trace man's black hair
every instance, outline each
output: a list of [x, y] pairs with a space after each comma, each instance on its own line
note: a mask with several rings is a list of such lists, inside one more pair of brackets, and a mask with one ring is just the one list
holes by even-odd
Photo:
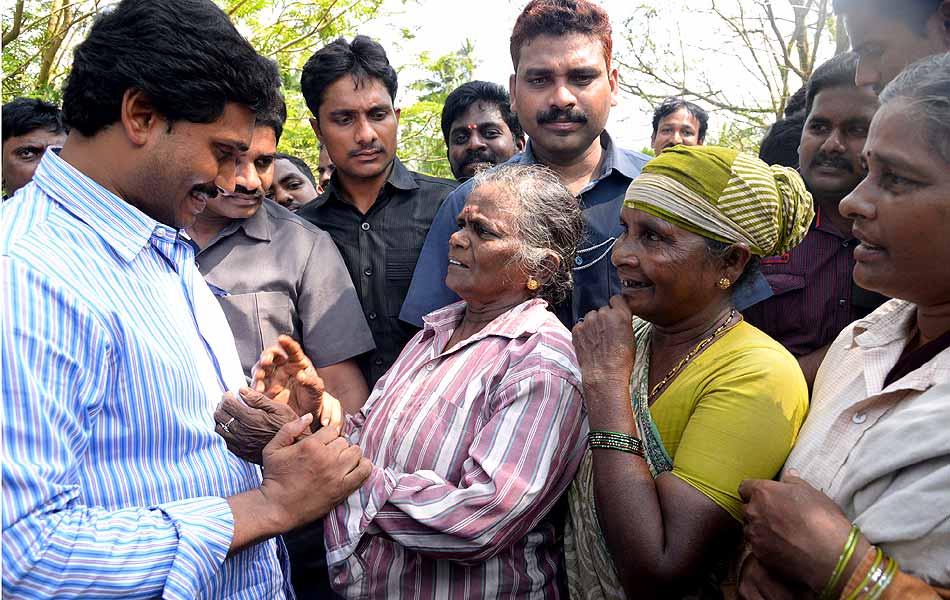
[[256, 119], [256, 126], [266, 126], [272, 128], [275, 134], [275, 140], [279, 143], [287, 116], [286, 104], [281, 93], [277, 93], [275, 99], [271, 106], [258, 112]]
[[798, 149], [801, 140], [806, 114], [803, 110], [791, 116], [780, 120], [771, 126], [760, 144], [759, 158], [770, 165], [780, 165], [797, 169], [799, 161]]
[[845, 15], [850, 11], [856, 9], [865, 9], [886, 18], [903, 21], [913, 31], [920, 34], [925, 32], [926, 22], [938, 9], [943, 0], [833, 0], [833, 9], [836, 14]]
[[509, 128], [515, 141], [524, 141], [524, 132], [516, 114], [511, 111], [509, 94], [505, 88], [493, 82], [479, 81], [471, 81], [460, 86], [449, 94], [445, 102], [441, 117], [441, 128], [446, 146], [448, 146], [452, 123], [472, 105], [481, 101], [497, 106], [502, 118]]
[[301, 89], [308, 108], [315, 118], [319, 119], [319, 108], [323, 101], [325, 90], [342, 77], [350, 75], [358, 86], [365, 85], [368, 79], [376, 79], [383, 83], [394, 102], [398, 86], [396, 70], [390, 65], [385, 51], [379, 43], [366, 36], [358, 35], [350, 43], [341, 37], [320, 49], [308, 60], [303, 69], [301, 80]]
[[308, 178], [315, 189], [317, 184], [314, 174], [308, 164], [302, 159], [293, 155], [282, 153], [275, 153], [275, 161], [281, 159], [285, 159], [289, 161], [297, 167], [299, 171]]
[[699, 122], [698, 140], [701, 144], [705, 139], [708, 123], [708, 113], [701, 107], [694, 103], [685, 100], [679, 97], [669, 97], [656, 107], [653, 113], [652, 127], [653, 129], [653, 138], [657, 135], [660, 121], [664, 118], [684, 108]]
[[270, 109], [281, 83], [276, 65], [258, 54], [238, 32], [225, 14], [209, 0], [123, 0], [114, 9], [99, 16], [92, 26], [87, 37], [75, 50], [72, 68], [64, 89], [63, 109], [66, 122], [85, 136], [91, 136], [119, 120], [122, 100], [127, 90], [140, 90], [157, 111], [171, 124], [181, 120], [196, 123], [209, 123], [219, 118], [228, 102], [245, 105], [256, 114]]
[[858, 58], [856, 54], [848, 52], [833, 57], [816, 68], [812, 73], [807, 83], [805, 107], [805, 116], [809, 115], [812, 109], [814, 100], [818, 93], [824, 89], [840, 87], [856, 88], [855, 80]]
[[58, 134], [68, 133], [68, 129], [64, 122], [62, 111], [55, 105], [37, 98], [18, 97], [2, 105], [2, 141], [6, 142], [7, 138], [21, 136], [36, 130], [43, 130]]

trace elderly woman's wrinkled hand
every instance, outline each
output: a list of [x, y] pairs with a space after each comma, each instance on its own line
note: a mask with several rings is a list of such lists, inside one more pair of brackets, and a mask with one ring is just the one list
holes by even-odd
[[751, 555], [744, 562], [739, 580], [738, 595], [741, 600], [799, 600], [816, 597], [811, 591], [788, 583], [778, 578], [763, 565], [755, 555]]
[[573, 342], [585, 387], [602, 387], [627, 389], [634, 365], [636, 341], [632, 329], [632, 315], [622, 296], [613, 296], [610, 301], [610, 305], [588, 313], [574, 327], [572, 331]]
[[[252, 385], [255, 390], [271, 398], [274, 402], [286, 404], [298, 415], [313, 413], [315, 417], [321, 413], [322, 403], [325, 387], [310, 359], [304, 353], [300, 344], [287, 335], [280, 335], [276, 344], [264, 350], [258, 362], [252, 370]], [[321, 424], [328, 425], [329, 421], [321, 418]]]
[[[744, 503], [745, 538], [751, 550], [766, 567], [785, 579], [803, 583], [817, 593], [827, 584], [847, 539], [852, 525], [832, 500], [805, 481], [793, 475], [786, 475], [780, 482], [765, 480], [745, 480], [738, 491]], [[863, 539], [857, 550], [862, 552], [869, 547]]]
[[[214, 418], [217, 423], [216, 430], [225, 440], [230, 451], [243, 459], [256, 464], [262, 464], [262, 451], [284, 424], [295, 420], [299, 417], [287, 404], [273, 401], [262, 394], [249, 388], [241, 388], [240, 393], [243, 398], [239, 399], [229, 392], [225, 394], [215, 411]], [[311, 433], [308, 427], [304, 434]]]

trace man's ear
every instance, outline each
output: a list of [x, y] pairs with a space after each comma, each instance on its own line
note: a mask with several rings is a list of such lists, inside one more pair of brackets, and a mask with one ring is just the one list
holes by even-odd
[[401, 108], [394, 108], [394, 112], [397, 125], [398, 126], [401, 113]]
[[514, 138], [514, 143], [516, 150], [516, 154], [524, 151], [526, 146], [526, 142], [525, 137]]
[[156, 127], [166, 127], [167, 121], [159, 115], [143, 91], [131, 88], [126, 90], [123, 96], [120, 108], [120, 121], [124, 132], [131, 143], [137, 146], [141, 146], [146, 144]]
[[323, 143], [322, 138], [319, 122], [318, 118], [311, 117], [309, 120], [311, 127], [314, 132], [316, 137], [321, 144]]
[[509, 86], [510, 108], [511, 112], [517, 114], [518, 111], [516, 99], [516, 74], [511, 74], [509, 80]]

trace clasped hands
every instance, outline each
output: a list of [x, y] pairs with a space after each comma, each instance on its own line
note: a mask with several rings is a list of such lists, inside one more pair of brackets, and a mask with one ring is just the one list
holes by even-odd
[[[309, 413], [320, 427], [334, 429], [336, 436], [341, 432], [343, 417], [342, 406], [338, 400], [324, 390], [324, 384], [317, 371], [298, 343], [288, 336], [281, 335], [274, 346], [265, 349], [253, 370], [251, 386], [239, 389], [240, 399], [228, 391], [214, 413], [217, 433], [224, 438], [230, 451], [247, 461], [262, 464], [262, 451], [283, 426]], [[296, 439], [308, 435], [317, 428], [308, 426]]]

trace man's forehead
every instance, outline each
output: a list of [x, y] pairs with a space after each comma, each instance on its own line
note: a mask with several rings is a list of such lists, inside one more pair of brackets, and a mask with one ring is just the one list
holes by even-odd
[[585, 34], [570, 33], [559, 36], [543, 34], [526, 41], [519, 52], [518, 74], [534, 69], [542, 69], [563, 72], [581, 68], [597, 68], [606, 70], [604, 48], [599, 38]]
[[682, 123], [690, 125], [698, 125], [698, 119], [683, 106], [672, 113], [665, 116], [660, 120], [660, 125], [678, 123]]
[[40, 128], [29, 131], [19, 136], [12, 136], [2, 143], [5, 147], [9, 144], [22, 145], [50, 145], [59, 143], [66, 138], [67, 134], [64, 132], [55, 132]]
[[873, 116], [878, 107], [877, 96], [866, 89], [845, 85], [823, 88], [813, 98], [811, 110], [808, 115], [809, 121], [819, 118], [838, 118], [842, 120], [855, 119], [865, 119], [869, 121]]
[[494, 123], [504, 125], [504, 123], [499, 106], [494, 103], [486, 101], [477, 101], [468, 107], [452, 124], [452, 129], [467, 128], [473, 124]]
[[388, 90], [383, 82], [379, 79], [368, 77], [358, 80], [350, 75], [347, 75], [338, 79], [325, 89], [320, 111], [335, 112], [353, 112], [364, 111], [382, 107], [382, 108], [393, 109], [393, 103]]

